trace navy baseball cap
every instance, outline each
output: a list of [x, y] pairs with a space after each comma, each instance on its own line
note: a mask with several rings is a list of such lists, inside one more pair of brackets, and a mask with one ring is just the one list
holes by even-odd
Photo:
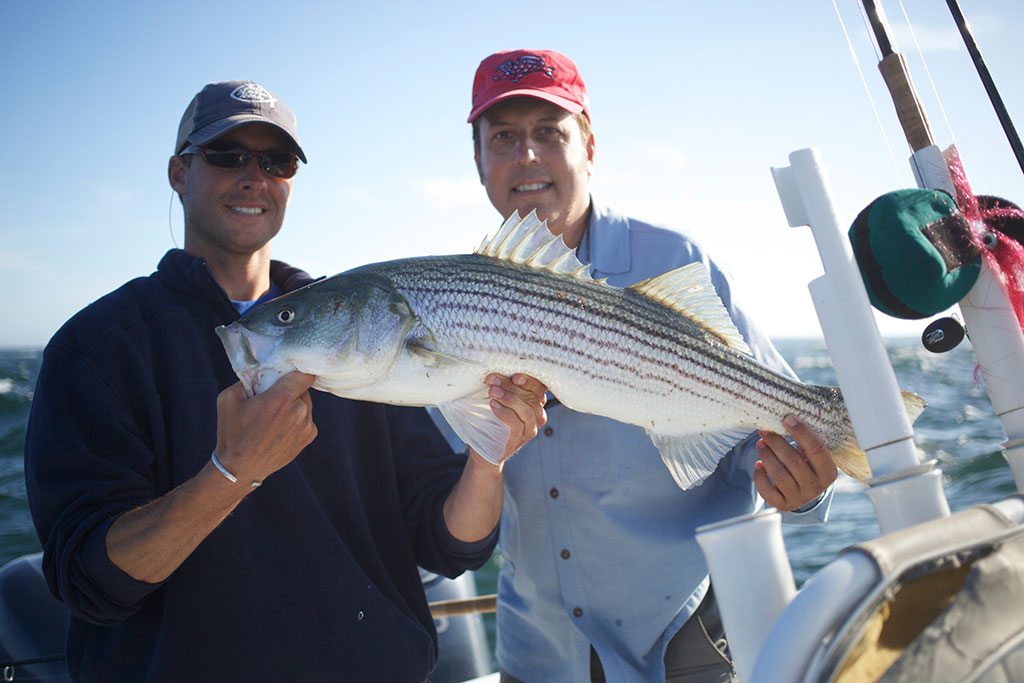
[[260, 122], [271, 124], [289, 136], [298, 157], [305, 163], [306, 159], [298, 138], [296, 117], [287, 106], [261, 85], [252, 81], [225, 81], [207, 84], [192, 100], [183, 114], [179, 127], [174, 153], [178, 154], [190, 144], [201, 145], [211, 142], [236, 127], [247, 123]]

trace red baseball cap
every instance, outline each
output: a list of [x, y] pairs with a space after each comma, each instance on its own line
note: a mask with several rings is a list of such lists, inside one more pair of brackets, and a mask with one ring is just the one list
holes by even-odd
[[494, 53], [481, 62], [475, 74], [472, 92], [472, 108], [467, 122], [471, 123], [489, 107], [510, 97], [521, 96], [533, 97], [550, 102], [574, 114], [583, 113], [589, 118], [589, 100], [583, 79], [573, 61], [561, 53], [550, 50], [518, 49]]

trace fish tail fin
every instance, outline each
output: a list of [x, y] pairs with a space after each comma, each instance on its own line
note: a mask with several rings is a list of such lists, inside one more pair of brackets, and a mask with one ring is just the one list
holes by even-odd
[[837, 469], [858, 480], [863, 481], [871, 478], [872, 474], [866, 452], [860, 448], [852, 431], [839, 446], [830, 450]]
[[907, 391], [902, 391], [901, 393], [905, 409], [909, 420], [913, 424], [928, 405], [924, 398], [913, 392]]
[[[861, 449], [851, 428], [845, 439], [838, 447], [831, 449], [834, 462], [839, 469], [854, 478], [862, 481], [870, 478], [872, 474], [869, 462], [865, 451]], [[928, 404], [921, 396], [909, 391], [902, 391], [901, 395], [908, 419], [913, 423], [920, 415]]]

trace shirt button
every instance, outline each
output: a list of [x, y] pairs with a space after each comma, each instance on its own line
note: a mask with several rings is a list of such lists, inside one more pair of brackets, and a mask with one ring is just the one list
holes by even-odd
[[561, 558], [565, 560], [570, 559], [571, 555], [570, 551], [567, 549], [563, 549], [560, 553]]
[[556, 488], [551, 488], [549, 492], [550, 497], [554, 499], [558, 498], [559, 494], [559, 490]]
[[582, 608], [578, 607], [574, 607], [572, 611], [573, 616], [578, 618], [583, 616], [583, 612]]
[[552, 427], [548, 426], [549, 427], [545, 427], [543, 431], [544, 435], [549, 437], [553, 435], [554, 431]]

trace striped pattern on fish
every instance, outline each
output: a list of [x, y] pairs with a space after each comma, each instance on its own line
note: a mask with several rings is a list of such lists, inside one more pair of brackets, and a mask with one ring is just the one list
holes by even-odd
[[[257, 308], [231, 327], [218, 328], [234, 367], [252, 392], [266, 388], [279, 373], [295, 368], [318, 375], [317, 387], [346, 397], [408, 405], [437, 405], [457, 433], [483, 455], [495, 461], [501, 455], [508, 431], [489, 411], [482, 381], [488, 372], [529, 374], [543, 381], [566, 406], [646, 428], [678, 485], [687, 489], [711, 474], [726, 451], [757, 427], [785, 433], [780, 420], [788, 413], [798, 414], [824, 438], [841, 469], [862, 480], [871, 474], [856, 441], [838, 388], [800, 384], [755, 362], [715, 293], [704, 265], [696, 263], [621, 290], [590, 278], [585, 267], [533, 214], [525, 219], [514, 216], [474, 254], [413, 258], [368, 265], [316, 283]], [[907, 408], [912, 414], [924, 406], [910, 393]]]

